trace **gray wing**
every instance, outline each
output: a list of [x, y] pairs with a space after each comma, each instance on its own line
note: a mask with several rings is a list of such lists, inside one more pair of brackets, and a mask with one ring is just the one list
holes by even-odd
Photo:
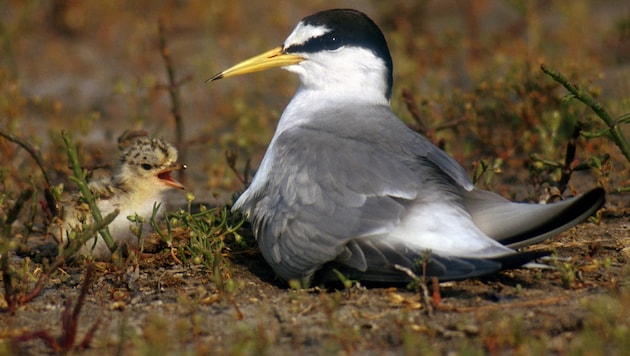
[[[469, 183], [460, 166], [428, 142], [429, 153], [446, 162], [454, 174], [444, 171], [427, 152], [418, 152], [416, 137], [423, 139], [414, 133], [410, 142], [393, 142], [386, 137], [376, 140], [362, 132], [362, 137], [353, 137], [350, 132], [342, 130], [329, 130], [301, 127], [291, 129], [280, 134], [272, 147], [273, 163], [266, 187], [243, 207], [250, 213], [262, 253], [278, 275], [284, 279], [307, 279], [325, 263], [336, 259], [358, 270], [366, 270], [368, 262], [361, 249], [353, 249], [354, 244], [347, 244], [353, 239], [384, 236], [398, 224], [406, 212], [406, 207], [417, 198], [421, 189], [443, 189], [445, 195], [456, 195], [457, 188]], [[407, 128], [401, 133], [407, 134]]]

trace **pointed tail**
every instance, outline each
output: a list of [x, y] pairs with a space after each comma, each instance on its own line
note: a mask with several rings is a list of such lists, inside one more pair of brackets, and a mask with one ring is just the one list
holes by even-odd
[[596, 188], [584, 194], [554, 204], [528, 204], [511, 202], [491, 192], [480, 190], [474, 190], [465, 194], [465, 204], [475, 223], [484, 233], [503, 244], [511, 248], [518, 248], [535, 244], [560, 233], [578, 224], [590, 216], [603, 206], [605, 199], [605, 191], [601, 188]]

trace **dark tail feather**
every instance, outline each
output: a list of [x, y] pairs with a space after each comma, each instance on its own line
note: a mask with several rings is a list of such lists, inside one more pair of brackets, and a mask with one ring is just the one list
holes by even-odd
[[484, 233], [510, 248], [518, 248], [531, 245], [542, 241], [550, 237], [558, 234], [576, 225], [597, 211], [605, 203], [605, 191], [601, 188], [596, 188], [584, 194], [558, 203], [548, 204], [533, 204], [513, 203], [491, 192], [476, 190], [469, 193], [466, 197], [466, 204], [475, 223]]

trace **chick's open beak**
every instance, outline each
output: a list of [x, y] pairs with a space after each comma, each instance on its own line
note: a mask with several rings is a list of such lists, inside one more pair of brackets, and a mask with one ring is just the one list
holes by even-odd
[[182, 190], [185, 190], [185, 187], [179, 182], [172, 177], [171, 172], [179, 170], [183, 170], [187, 168], [186, 164], [175, 163], [157, 173], [157, 177], [166, 185], [170, 187]]
[[288, 66], [299, 63], [305, 59], [301, 56], [290, 54], [283, 52], [283, 48], [280, 46], [271, 50], [243, 61], [213, 76], [206, 81], [207, 82], [229, 77], [266, 70], [271, 68]]

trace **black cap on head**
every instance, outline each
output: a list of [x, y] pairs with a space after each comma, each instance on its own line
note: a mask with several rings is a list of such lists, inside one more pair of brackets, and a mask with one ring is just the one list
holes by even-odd
[[388, 71], [387, 75], [388, 87], [387, 97], [391, 97], [391, 89], [393, 82], [393, 64], [386, 40], [377, 25], [368, 17], [364, 14], [358, 11], [350, 9], [334, 9], [319, 12], [304, 18], [301, 22], [306, 25], [328, 27], [330, 31], [320, 36], [310, 39], [304, 43], [284, 48], [285, 52], [290, 53], [312, 53], [327, 50], [334, 50], [343, 46], [352, 46], [365, 48], [371, 50], [376, 56], [384, 61]]

